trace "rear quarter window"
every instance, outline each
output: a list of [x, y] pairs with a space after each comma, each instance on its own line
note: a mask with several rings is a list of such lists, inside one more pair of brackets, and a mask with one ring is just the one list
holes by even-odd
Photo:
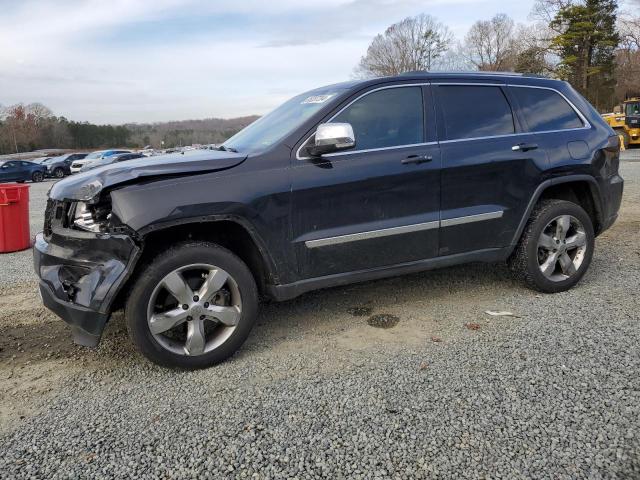
[[510, 90], [518, 102], [522, 115], [530, 130], [536, 132], [581, 128], [584, 124], [576, 112], [561, 95], [552, 90], [540, 88], [524, 87], [510, 87]]
[[494, 86], [459, 85], [439, 85], [437, 92], [445, 126], [447, 140], [475, 138], [511, 134], [515, 132], [512, 110], [505, 96], [500, 87]]

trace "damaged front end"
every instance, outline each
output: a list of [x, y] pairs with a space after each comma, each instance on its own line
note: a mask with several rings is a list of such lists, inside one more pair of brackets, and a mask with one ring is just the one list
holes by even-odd
[[119, 289], [128, 277], [140, 252], [135, 233], [122, 224], [111, 212], [110, 195], [101, 195], [95, 202], [49, 199], [46, 207], [44, 230], [36, 236], [34, 247], [34, 267], [40, 279], [40, 291], [44, 304], [72, 327], [75, 343], [86, 346], [97, 346], [110, 314], [113, 301]]
[[130, 275], [141, 252], [142, 242], [135, 231], [121, 221], [117, 214], [130, 210], [131, 205], [112, 205], [112, 193], [131, 184], [227, 170], [244, 162], [246, 155], [225, 151], [195, 151], [181, 154], [144, 158], [111, 164], [71, 176], [52, 185], [46, 209], [44, 231], [37, 235], [33, 251], [35, 269], [40, 279], [40, 289], [44, 304], [72, 326], [75, 342], [87, 346], [96, 346], [111, 313], [116, 295]]

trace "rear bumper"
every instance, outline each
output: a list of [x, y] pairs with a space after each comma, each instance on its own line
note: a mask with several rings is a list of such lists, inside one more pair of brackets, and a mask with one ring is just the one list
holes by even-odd
[[624, 181], [621, 176], [616, 174], [608, 179], [604, 190], [606, 208], [603, 209], [603, 221], [599, 233], [611, 227], [616, 221], [621, 204], [624, 187]]
[[139, 250], [131, 238], [124, 235], [95, 234], [66, 229], [54, 230], [50, 238], [45, 238], [42, 233], [37, 234], [33, 249], [35, 270], [40, 279], [40, 291], [44, 305], [59, 316], [72, 327], [75, 342], [87, 346], [96, 346], [110, 316], [113, 300], [132, 269]]

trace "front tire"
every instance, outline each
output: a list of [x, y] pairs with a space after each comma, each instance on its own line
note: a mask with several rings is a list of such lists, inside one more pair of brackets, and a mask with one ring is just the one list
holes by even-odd
[[258, 291], [254, 278], [246, 264], [230, 251], [215, 244], [206, 242], [187, 242], [175, 246], [157, 257], [141, 272], [125, 305], [125, 317], [130, 336], [143, 355], [153, 362], [163, 366], [187, 369], [205, 368], [221, 362], [233, 355], [245, 341], [254, 325], [258, 310]]
[[37, 172], [33, 172], [32, 177], [33, 178], [31, 178], [34, 183], [38, 183], [43, 181], [44, 179], [44, 175], [42, 172], [36, 171]]
[[536, 205], [522, 235], [520, 242], [509, 260], [510, 269], [529, 286], [534, 289], [546, 293], [555, 293], [568, 290], [578, 283], [590, 265], [594, 249], [595, 239], [592, 221], [588, 214], [577, 204], [562, 200], [543, 200]]
[[64, 172], [63, 168], [58, 167], [54, 170], [53, 175], [54, 177], [60, 179], [64, 177]]

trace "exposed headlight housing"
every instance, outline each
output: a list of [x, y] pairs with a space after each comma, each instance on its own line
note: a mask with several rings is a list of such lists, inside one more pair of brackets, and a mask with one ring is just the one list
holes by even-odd
[[109, 221], [111, 216], [110, 209], [110, 205], [95, 205], [97, 206], [89, 205], [84, 202], [76, 202], [71, 212], [73, 221], [72, 222], [73, 226], [81, 230], [98, 233], [107, 231]]
[[100, 192], [102, 188], [102, 184], [99, 180], [95, 180], [82, 186], [79, 191], [78, 198], [80, 200], [90, 200]]

